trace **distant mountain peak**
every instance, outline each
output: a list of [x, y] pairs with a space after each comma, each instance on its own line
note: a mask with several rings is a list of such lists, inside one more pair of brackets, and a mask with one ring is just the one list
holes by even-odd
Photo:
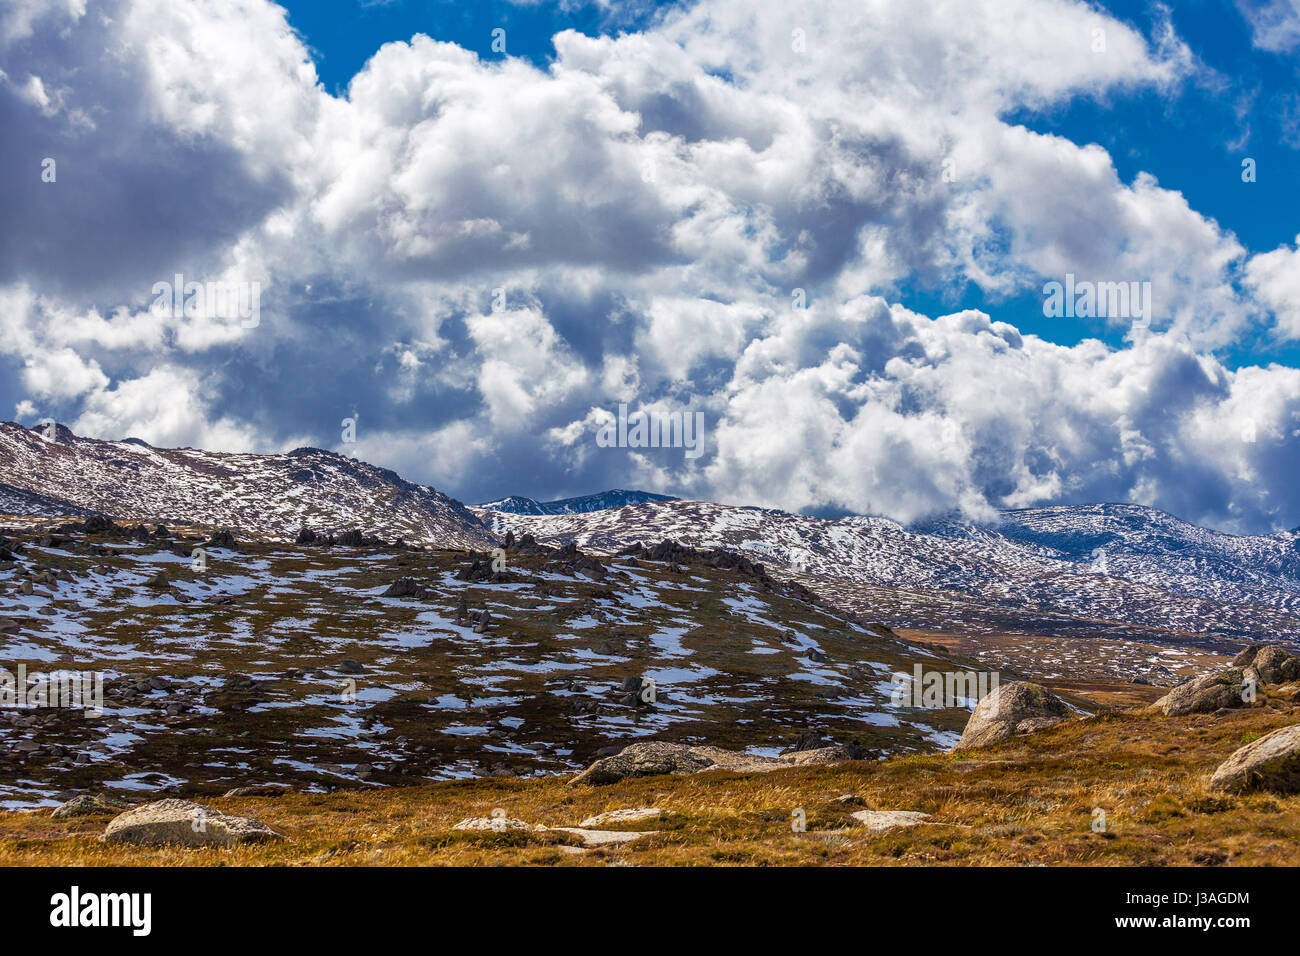
[[48, 431], [4, 422], [0, 427], [0, 513], [53, 517], [97, 513], [120, 521], [157, 521], [247, 530], [291, 541], [304, 526], [323, 534], [356, 530], [368, 535], [455, 548], [492, 547], [496, 540], [483, 521], [459, 502], [427, 486], [407, 482], [393, 471], [320, 449], [301, 449], [278, 455], [231, 454], [190, 449], [159, 449], [138, 440], [112, 442], [75, 436], [64, 426], [50, 425]]
[[45, 420], [27, 428], [16, 422], [8, 422], [0, 423], [0, 428], [6, 430], [21, 431], [30, 433], [45, 441], [68, 444], [72, 442], [78, 438], [67, 425], [49, 420]]

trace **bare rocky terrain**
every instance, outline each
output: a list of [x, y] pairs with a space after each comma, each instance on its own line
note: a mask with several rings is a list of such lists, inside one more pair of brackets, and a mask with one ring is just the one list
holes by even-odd
[[[121, 792], [210, 793], [267, 781], [324, 790], [503, 774], [522, 776], [577, 770], [607, 749], [650, 738], [717, 745], [761, 757], [829, 741], [853, 746], [863, 758], [942, 749], [956, 740], [969, 711], [892, 707], [891, 674], [921, 665], [944, 670], [971, 665], [903, 641], [887, 629], [834, 609], [794, 584], [778, 582], [743, 558], [674, 548], [601, 560], [576, 550], [512, 543], [497, 553], [420, 549], [353, 535], [307, 544], [197, 534], [195, 529], [115, 525], [93, 518], [84, 523], [11, 528], [0, 547], [0, 652], [9, 669], [97, 671], [105, 675], [106, 706], [100, 718], [62, 709], [0, 711], [0, 802], [14, 806], [56, 802], [60, 795], [100, 786]], [[207, 566], [195, 567], [194, 549], [202, 547]]]

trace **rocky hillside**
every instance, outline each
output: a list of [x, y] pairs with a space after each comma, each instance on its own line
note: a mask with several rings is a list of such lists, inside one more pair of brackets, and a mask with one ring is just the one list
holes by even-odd
[[84, 517], [97, 513], [90, 509], [37, 492], [0, 482], [0, 515], [34, 517], [71, 516]]
[[613, 552], [633, 542], [668, 538], [697, 547], [721, 547], [739, 551], [797, 578], [822, 595], [897, 628], [1070, 637], [1103, 636], [1150, 641], [1173, 640], [1227, 650], [1263, 634], [1289, 643], [1300, 640], [1300, 561], [1294, 532], [1244, 538], [1200, 529], [1148, 507], [1105, 505], [1009, 512], [995, 529], [947, 520], [909, 527], [876, 516], [820, 519], [767, 510], [686, 500], [635, 505], [585, 514], [554, 516], [505, 515], [501, 525], [551, 543], [573, 542], [600, 552]]
[[293, 539], [304, 525], [321, 532], [357, 530], [367, 534], [452, 547], [484, 547], [494, 541], [488, 528], [461, 504], [431, 488], [407, 482], [390, 471], [319, 449], [303, 448], [281, 455], [226, 454], [189, 449], [157, 449], [139, 440], [101, 441], [75, 436], [64, 426], [55, 426], [49, 435], [8, 422], [0, 425], [0, 513], [68, 515], [101, 514], [117, 520], [162, 522], [232, 528], [280, 539]]
[[96, 720], [66, 709], [0, 710], [0, 805], [48, 804], [64, 791], [101, 785], [120, 792], [206, 795], [257, 780], [322, 790], [441, 779], [575, 771], [607, 749], [648, 738], [714, 745], [763, 757], [833, 741], [865, 757], [934, 751], [952, 745], [970, 713], [962, 702], [933, 707], [894, 705], [892, 674], [969, 669], [971, 663], [908, 644], [883, 628], [818, 602], [800, 586], [776, 581], [741, 556], [663, 546], [602, 560], [571, 547], [552, 549], [512, 540], [503, 554], [420, 549], [353, 535], [299, 544], [202, 535], [184, 528], [126, 527], [95, 518], [65, 526], [9, 530], [0, 543], [0, 659], [35, 673], [70, 668], [105, 675], [105, 714]]

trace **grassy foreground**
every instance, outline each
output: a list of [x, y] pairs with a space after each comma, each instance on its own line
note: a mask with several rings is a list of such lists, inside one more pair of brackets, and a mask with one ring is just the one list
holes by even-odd
[[[1235, 749], [1265, 733], [1300, 721], [1300, 706], [1276, 703], [1228, 714], [1167, 718], [1129, 710], [1081, 719], [974, 753], [918, 756], [753, 774], [719, 772], [635, 779], [600, 788], [570, 786], [567, 777], [485, 779], [400, 788], [290, 794], [280, 798], [222, 798], [202, 801], [227, 813], [256, 816], [292, 837], [291, 842], [224, 850], [121, 847], [97, 841], [109, 817], [56, 820], [45, 811], [0, 813], [0, 865], [886, 865], [1060, 865], [1263, 865], [1300, 863], [1300, 795], [1213, 795], [1205, 786], [1211, 771]], [[579, 849], [580, 840], [566, 833], [452, 831], [457, 820], [502, 809], [508, 816], [551, 826], [574, 826], [592, 813], [631, 807], [658, 807], [669, 815], [661, 823], [624, 826], [661, 832], [612, 848]], [[924, 811], [935, 823], [872, 833], [848, 815], [863, 809]], [[792, 832], [794, 810], [806, 813], [807, 832]], [[1095, 809], [1105, 811], [1105, 832], [1094, 831]]]

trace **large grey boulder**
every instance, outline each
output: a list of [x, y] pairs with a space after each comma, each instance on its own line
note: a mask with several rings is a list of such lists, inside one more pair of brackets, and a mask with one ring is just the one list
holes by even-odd
[[1210, 782], [1211, 789], [1238, 793], [1261, 789], [1284, 793], [1300, 793], [1300, 724], [1274, 731], [1238, 749], [1215, 770]]
[[540, 832], [547, 829], [543, 826], [530, 824], [522, 820], [505, 816], [503, 811], [501, 814], [487, 817], [473, 817], [463, 819], [453, 826], [455, 830], [500, 832], [515, 831]]
[[611, 824], [621, 824], [644, 821], [648, 819], [659, 820], [666, 814], [658, 808], [627, 808], [608, 811], [588, 817], [579, 823], [578, 827], [583, 829], [598, 830]]
[[1246, 704], [1243, 696], [1247, 674], [1242, 667], [1234, 667], [1227, 670], [1198, 677], [1179, 685], [1152, 705], [1151, 709], [1158, 710], [1167, 716], [1180, 716], [1185, 714], [1211, 712], [1224, 708], [1240, 707]]
[[625, 778], [666, 774], [689, 774], [715, 766], [713, 757], [696, 752], [696, 748], [685, 745], [653, 741], [635, 743], [624, 748], [619, 754], [599, 759], [572, 780], [572, 784], [609, 785]]
[[766, 772], [798, 766], [823, 765], [854, 759], [853, 749], [837, 745], [785, 754], [779, 757], [765, 757], [730, 751], [711, 746], [698, 746], [652, 741], [630, 744], [616, 755], [599, 759], [571, 781], [576, 784], [605, 785], [630, 777], [666, 774], [689, 774], [707, 770], [729, 770], [737, 772]]
[[916, 811], [889, 811], [863, 810], [849, 814], [855, 821], [874, 831], [882, 831], [898, 827], [907, 827], [921, 825], [929, 819], [930, 814]]
[[800, 766], [826, 765], [860, 759], [866, 759], [866, 754], [856, 747], [835, 744], [823, 747], [818, 747], [806, 750], [797, 750], [781, 754], [778, 759], [788, 764]]
[[1017, 681], [1002, 684], [981, 700], [972, 713], [961, 738], [954, 750], [970, 749], [991, 745], [1020, 734], [1028, 734], [1060, 722], [1069, 716], [1069, 707], [1060, 699], [1038, 684]]
[[179, 799], [165, 799], [139, 806], [114, 818], [108, 825], [102, 838], [106, 842], [156, 846], [176, 845], [190, 847], [229, 847], [247, 843], [288, 839], [260, 821], [250, 818], [231, 816], [193, 802]]

